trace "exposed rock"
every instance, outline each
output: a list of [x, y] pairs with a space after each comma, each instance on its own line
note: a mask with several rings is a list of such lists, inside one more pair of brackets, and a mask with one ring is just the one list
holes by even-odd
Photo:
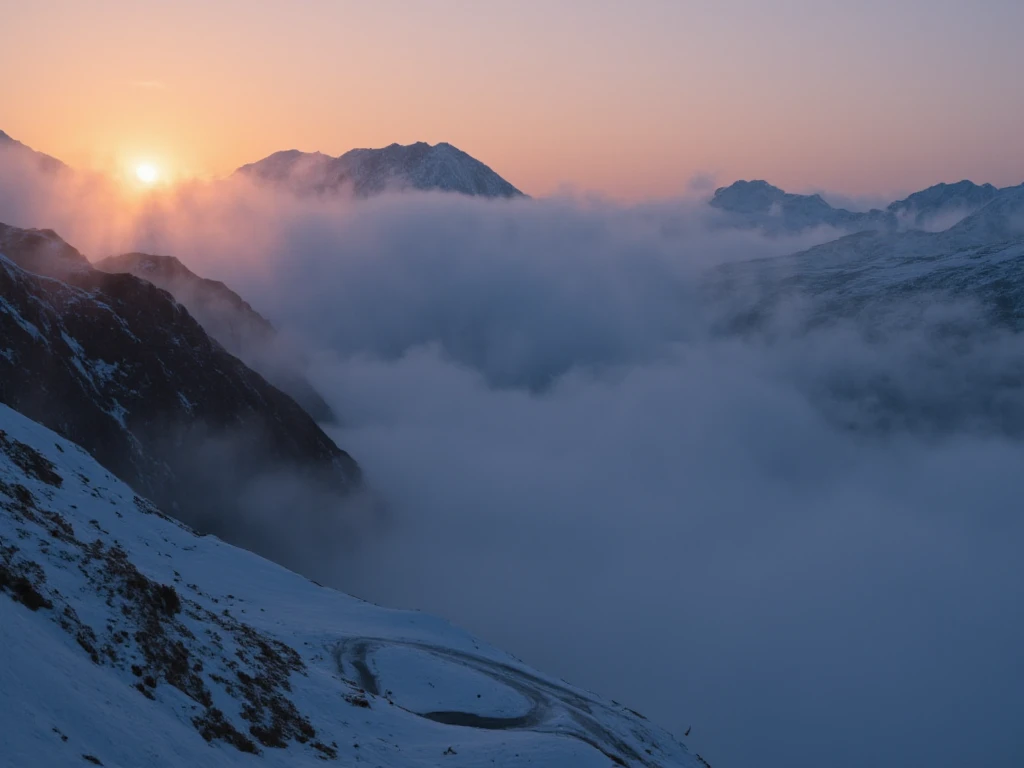
[[[32, 246], [12, 249], [20, 265], [0, 255], [0, 401], [80, 444], [113, 473], [184, 520], [249, 546], [240, 526], [225, 532], [222, 525], [252, 483], [273, 473], [290, 473], [314, 490], [326, 505], [360, 486], [360, 470], [350, 456], [336, 446], [298, 404], [222, 348], [170, 294], [135, 276], [77, 268], [64, 271], [64, 281], [26, 271], [41, 266], [32, 256], [64, 254], [60, 262], [76, 264], [75, 252], [52, 233], [17, 232], [4, 228], [5, 242]], [[300, 508], [289, 513], [315, 515], [323, 511]]]
[[326, 402], [301, 373], [305, 361], [298, 352], [290, 348], [268, 321], [222, 282], [201, 278], [175, 257], [132, 253], [107, 258], [95, 263], [96, 268], [109, 273], [129, 273], [148, 281], [172, 294], [206, 330], [232, 354], [238, 357], [263, 375], [272, 383], [290, 395], [318, 422], [334, 421], [334, 415]]

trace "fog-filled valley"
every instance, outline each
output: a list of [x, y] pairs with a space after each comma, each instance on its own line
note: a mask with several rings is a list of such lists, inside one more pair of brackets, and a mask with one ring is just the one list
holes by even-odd
[[[943, 225], [852, 231], [838, 217], [777, 227], [731, 218], [700, 195], [641, 205], [578, 197], [488, 199], [437, 192], [390, 191], [368, 200], [333, 194], [301, 198], [236, 177], [141, 194], [83, 174], [39, 169], [21, 154], [0, 155], [0, 223], [53, 230], [92, 261], [130, 252], [172, 255], [201, 277], [224, 282], [277, 329], [261, 354], [280, 357], [322, 397], [331, 414], [319, 426], [358, 463], [372, 498], [334, 500], [274, 468], [245, 481], [245, 503], [210, 529], [327, 585], [382, 605], [416, 609], [445, 617], [542, 670], [639, 710], [721, 766], [1012, 765], [1024, 760], [1018, 724], [1024, 709], [1024, 569], [1019, 556], [1024, 529], [1018, 501], [1024, 493], [1024, 344], [1018, 323], [1024, 304], [1024, 209], [1017, 194], [941, 212]], [[246, 461], [230, 441], [209, 441], [196, 463]], [[337, 525], [299, 522], [302, 506], [341, 520]]]

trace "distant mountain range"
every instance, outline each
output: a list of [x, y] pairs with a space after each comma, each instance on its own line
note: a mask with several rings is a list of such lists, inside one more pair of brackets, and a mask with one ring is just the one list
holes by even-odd
[[[858, 345], [862, 341], [893, 344], [899, 355], [912, 356], [926, 376], [904, 380], [892, 373], [901, 369], [851, 355], [849, 367], [835, 380], [821, 382], [812, 395], [841, 426], [885, 432], [895, 427], [940, 434], [956, 429], [980, 430], [1018, 439], [1024, 436], [1024, 369], [1018, 339], [1024, 330], [1024, 186], [995, 191], [989, 202], [942, 232], [913, 229], [874, 229], [851, 234], [794, 254], [723, 264], [712, 270], [702, 295], [717, 318], [716, 327], [725, 335], [777, 337], [781, 334], [809, 335], [822, 328], [839, 329]], [[1005, 353], [994, 358], [977, 357], [987, 342], [1004, 345]], [[963, 193], [953, 185], [944, 185], [949, 199]], [[989, 195], [993, 192], [976, 187], [969, 194]], [[923, 210], [921, 205], [901, 210]]]
[[410, 190], [450, 192], [490, 198], [512, 198], [524, 196], [521, 192], [486, 165], [448, 143], [431, 144], [420, 142], [410, 145], [393, 144], [381, 149], [354, 149], [336, 158], [320, 153], [306, 153], [295, 150], [282, 151], [238, 169], [235, 174], [304, 195], [350, 191], [356, 198], [366, 198], [388, 191]]
[[[392, 144], [379, 149], [353, 149], [336, 158], [320, 152], [280, 151], [237, 169], [233, 175], [303, 196], [317, 196], [348, 192], [360, 200], [391, 191], [439, 191], [486, 198], [520, 198], [526, 195], [482, 162], [445, 141], [435, 145], [419, 142], [409, 145]], [[977, 184], [968, 180], [934, 185], [879, 209], [853, 211], [829, 204], [821, 194], [792, 194], [763, 180], [740, 180], [716, 190], [708, 204], [722, 215], [723, 225], [757, 229], [773, 234], [794, 233], [825, 226], [849, 233], [870, 230], [944, 230], [1004, 194], [1020, 187], [998, 188], [990, 184]], [[68, 169], [62, 161], [34, 150], [0, 130], [0, 149], [11, 148], [49, 172]]]
[[728, 225], [761, 229], [773, 233], [793, 233], [818, 227], [830, 227], [847, 231], [918, 229], [941, 232], [1004, 194], [1012, 193], [1021, 187], [997, 188], [990, 184], [979, 185], [967, 180], [952, 184], [940, 183], [892, 203], [884, 210], [876, 209], [862, 212], [833, 207], [820, 194], [806, 195], [789, 193], [762, 180], [736, 182], [716, 190], [709, 204], [724, 215]]

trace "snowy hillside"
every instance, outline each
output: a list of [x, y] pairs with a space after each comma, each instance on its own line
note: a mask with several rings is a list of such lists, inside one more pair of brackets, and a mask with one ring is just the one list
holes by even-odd
[[904, 199], [892, 203], [885, 209], [896, 216], [902, 226], [935, 231], [941, 231], [990, 202], [1000, 194], [1000, 190], [990, 184], [977, 185], [967, 179], [953, 184], [941, 183], [912, 194]]
[[703, 761], [636, 713], [538, 673], [439, 620], [421, 614], [386, 610], [322, 587], [250, 553], [194, 533], [155, 510], [75, 445], [0, 405], [0, 593], [0, 721], [0, 763], [13, 766], [230, 766], [234, 765], [501, 766], [700, 766]]
[[448, 143], [433, 145], [419, 142], [411, 145], [394, 144], [380, 149], [354, 149], [336, 158], [320, 153], [305, 153], [294, 150], [279, 152], [237, 170], [238, 174], [304, 194], [316, 194], [338, 191], [349, 191], [357, 197], [364, 198], [394, 190], [432, 190], [493, 198], [522, 197], [521, 192], [486, 165]]
[[[858, 359], [831, 380], [818, 382], [808, 395], [841, 425], [887, 433], [899, 428], [935, 435], [961, 430], [984, 430], [1016, 439], [1024, 436], [1024, 401], [1019, 396], [1024, 373], [1018, 338], [1024, 327], [1024, 191], [1006, 191], [947, 231], [861, 232], [795, 254], [728, 264], [712, 270], [704, 296], [718, 333], [766, 339], [796, 335], [813, 346], [815, 332], [829, 329], [850, 335], [851, 342], [889, 349], [895, 360], [913, 359], [919, 370], [928, 370], [927, 386], [911, 374], [901, 379], [899, 366], [882, 364], [874, 370], [868, 360]], [[986, 357], [984, 349], [1001, 344], [1006, 354]]]

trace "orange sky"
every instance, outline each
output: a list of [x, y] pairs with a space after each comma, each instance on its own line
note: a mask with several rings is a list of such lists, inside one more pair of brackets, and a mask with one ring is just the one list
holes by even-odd
[[221, 175], [279, 149], [296, 148], [339, 154], [356, 146], [447, 140], [482, 160], [525, 191], [542, 196], [566, 186], [628, 200], [679, 194], [695, 173], [711, 173], [722, 183], [739, 178], [766, 178], [793, 191], [818, 188], [857, 193], [905, 190], [965, 177], [1001, 184], [1024, 182], [1024, 91], [1016, 83], [1022, 60], [1017, 38], [1024, 27], [1024, 3], [1015, 2], [772, 0], [400, 0], [349, 1], [137, 0], [0, 0], [0, 130], [78, 167], [121, 167], [147, 158], [180, 175]]

